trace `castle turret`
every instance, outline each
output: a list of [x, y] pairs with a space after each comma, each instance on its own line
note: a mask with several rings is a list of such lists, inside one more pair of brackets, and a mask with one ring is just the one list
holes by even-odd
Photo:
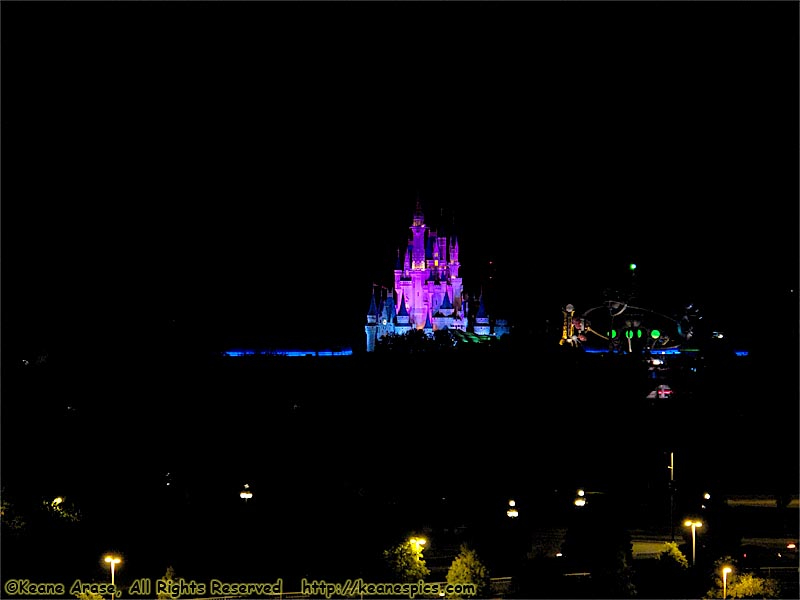
[[441, 305], [439, 306], [439, 310], [444, 316], [448, 317], [453, 314], [454, 308], [446, 289], [445, 288], [444, 296]]
[[481, 294], [479, 302], [479, 307], [475, 317], [475, 323], [473, 327], [473, 332], [477, 335], [490, 335], [490, 326], [488, 314], [486, 312], [485, 306], [483, 298], [483, 294]]
[[395, 332], [401, 336], [411, 330], [412, 326], [410, 322], [410, 317], [405, 300], [405, 296], [401, 295], [399, 301], [400, 307], [396, 317]]
[[365, 326], [366, 340], [366, 349], [368, 353], [374, 351], [377, 338], [377, 323], [378, 311], [375, 296], [375, 291], [373, 286], [373, 291], [367, 315], [367, 322]]
[[383, 301], [380, 310], [377, 327], [378, 333], [378, 339], [384, 336], [395, 332], [396, 318], [396, 307], [394, 302], [394, 298], [392, 290], [387, 290], [386, 298]]
[[423, 328], [424, 333], [429, 337], [432, 337], [434, 333], [433, 325], [430, 316], [430, 311], [426, 318], [425, 324]]

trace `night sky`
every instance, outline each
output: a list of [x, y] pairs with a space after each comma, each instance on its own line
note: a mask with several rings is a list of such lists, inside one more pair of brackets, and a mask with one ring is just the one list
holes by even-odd
[[170, 339], [206, 349], [240, 343], [361, 344], [372, 283], [389, 284], [398, 247], [404, 247], [418, 195], [431, 225], [440, 214], [459, 232], [466, 290], [478, 292], [493, 260], [498, 303], [492, 309], [525, 323], [560, 318], [560, 307], [572, 301], [580, 311], [602, 301], [602, 290], [634, 260], [656, 294], [650, 304], [665, 311], [691, 300], [746, 339], [768, 337], [765, 322], [773, 321], [794, 349], [798, 268], [798, 8], [796, 3], [442, 3], [42, 3], [3, 2], [2, 7], [3, 158], [2, 231], [3, 336], [5, 356], [104, 347], [154, 348]]

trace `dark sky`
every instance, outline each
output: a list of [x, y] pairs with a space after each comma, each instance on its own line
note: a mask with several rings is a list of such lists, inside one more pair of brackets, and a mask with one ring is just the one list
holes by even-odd
[[[795, 333], [798, 263], [798, 3], [404, 2], [79, 3], [2, 2], [2, 325], [6, 352], [126, 343], [155, 346], [176, 331], [199, 343], [222, 344], [296, 334], [301, 342], [361, 343], [372, 282], [388, 283], [397, 247], [404, 245], [418, 193], [431, 220], [444, 209], [459, 230], [466, 287], [475, 290], [491, 258], [514, 317], [557, 320], [566, 301], [586, 308], [632, 259], [669, 304], [695, 299], [742, 329], [758, 329], [788, 302]], [[528, 310], [517, 291], [535, 299]]]

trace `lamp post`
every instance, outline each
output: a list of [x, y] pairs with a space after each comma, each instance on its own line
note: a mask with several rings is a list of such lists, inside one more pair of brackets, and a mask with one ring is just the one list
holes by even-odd
[[727, 566], [726, 566], [722, 568], [723, 580], [723, 600], [726, 598], [727, 588], [727, 578], [728, 574], [732, 572], [732, 568]]
[[688, 519], [684, 522], [684, 526], [691, 527], [692, 535], [692, 566], [696, 565], [695, 564], [696, 556], [696, 529], [702, 526], [702, 522]]
[[245, 503], [254, 496], [250, 488], [249, 484], [244, 484], [244, 488], [243, 489], [240, 493], [240, 498], [244, 499]]
[[106, 555], [104, 559], [105, 562], [110, 564], [111, 583], [114, 587], [115, 579], [115, 565], [121, 562], [121, 559], [118, 557], [110, 555]]
[[675, 508], [674, 495], [675, 486], [674, 479], [675, 470], [674, 457], [674, 452], [670, 452], [670, 465], [667, 467], [670, 473], [669, 489], [670, 495], [670, 527], [671, 541], [675, 542], [674, 514], [674, 506]]
[[412, 550], [412, 554], [417, 561], [423, 561], [422, 551], [427, 542], [427, 539], [423, 537], [411, 537], [408, 541], [410, 545]]

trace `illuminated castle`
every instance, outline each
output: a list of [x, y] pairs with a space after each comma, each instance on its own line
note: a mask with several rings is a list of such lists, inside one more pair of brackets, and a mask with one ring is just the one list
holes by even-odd
[[493, 331], [481, 297], [472, 326], [469, 321], [469, 298], [464, 292], [459, 270], [459, 246], [457, 237], [440, 235], [425, 224], [421, 204], [418, 198], [410, 230], [410, 236], [405, 254], [402, 258], [399, 250], [394, 272], [394, 285], [392, 289], [374, 287], [365, 325], [367, 352], [374, 352], [376, 342], [386, 335], [403, 335], [414, 329], [421, 329], [430, 337], [438, 330], [448, 329], [460, 337], [469, 336], [480, 342], [479, 336], [500, 336], [507, 332], [507, 325], [502, 321], [497, 322]]

